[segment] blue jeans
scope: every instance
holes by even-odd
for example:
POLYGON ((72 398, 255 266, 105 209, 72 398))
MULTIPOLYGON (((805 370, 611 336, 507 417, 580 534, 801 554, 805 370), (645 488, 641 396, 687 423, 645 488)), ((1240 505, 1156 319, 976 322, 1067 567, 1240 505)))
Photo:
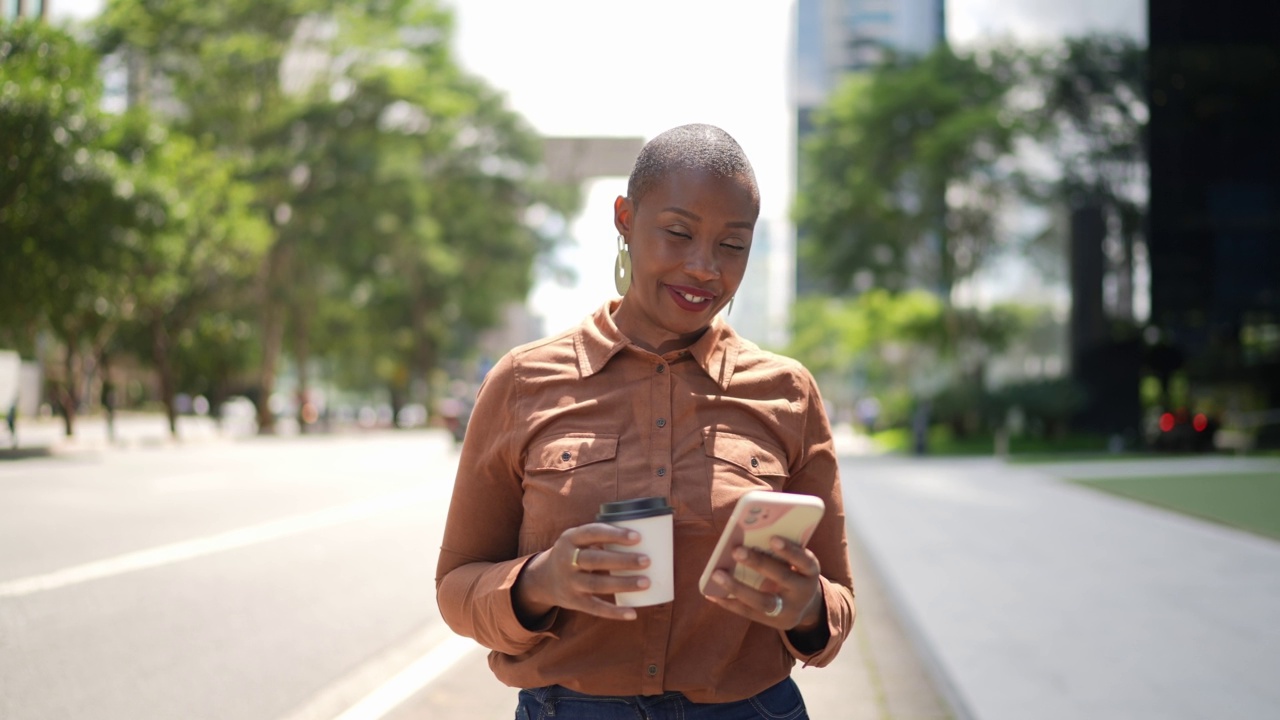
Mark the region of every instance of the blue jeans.
POLYGON ((704 704, 690 702, 679 691, 650 696, 598 696, 582 694, 557 685, 520 691, 515 720, 803 720, 809 720, 802 696, 790 677, 748 699, 733 702, 704 704))

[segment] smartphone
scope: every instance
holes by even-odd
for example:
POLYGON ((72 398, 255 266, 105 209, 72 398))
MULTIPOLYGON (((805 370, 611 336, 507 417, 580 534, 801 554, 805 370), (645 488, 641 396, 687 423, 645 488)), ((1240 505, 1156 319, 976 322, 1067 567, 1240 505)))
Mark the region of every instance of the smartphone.
POLYGON ((761 490, 746 492, 738 501, 731 516, 699 581, 699 589, 704 595, 724 597, 725 591, 710 580, 716 568, 732 574, 734 578, 753 588, 759 588, 765 579, 761 574, 736 562, 731 553, 739 546, 746 546, 772 554, 770 543, 773 537, 778 536, 791 540, 803 546, 808 542, 825 512, 825 503, 819 498, 808 495, 761 490))

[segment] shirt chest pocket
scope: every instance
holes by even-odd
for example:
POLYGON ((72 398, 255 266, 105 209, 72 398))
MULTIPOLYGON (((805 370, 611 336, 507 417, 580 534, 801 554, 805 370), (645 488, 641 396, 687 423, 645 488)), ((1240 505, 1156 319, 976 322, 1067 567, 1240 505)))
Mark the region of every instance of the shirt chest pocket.
POLYGON ((523 551, 536 551, 550 546, 563 530, 593 521, 601 503, 617 500, 617 435, 586 433, 571 433, 539 440, 529 446, 525 462, 523 482, 523 498, 524 516, 521 531, 521 545, 523 551))
POLYGON ((703 445, 707 468, 712 516, 717 527, 723 527, 739 498, 748 491, 759 489, 782 491, 789 476, 785 453, 771 444, 757 439, 711 428, 703 431, 703 445))

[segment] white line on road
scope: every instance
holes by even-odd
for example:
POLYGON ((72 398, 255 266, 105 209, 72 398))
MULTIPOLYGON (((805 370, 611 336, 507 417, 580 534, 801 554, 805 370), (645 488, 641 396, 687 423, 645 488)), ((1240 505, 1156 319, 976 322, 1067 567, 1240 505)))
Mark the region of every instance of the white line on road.
POLYGON ((424 484, 409 490, 390 494, 369 500, 269 522, 214 535, 180 542, 70 567, 50 573, 0 583, 0 598, 23 596, 140 570, 148 569, 269 541, 301 533, 360 520, 423 501, 439 492, 424 484))
POLYGON ((367 696, 340 715, 334 720, 379 720, 470 654, 481 649, 473 640, 457 636, 450 636, 367 696))

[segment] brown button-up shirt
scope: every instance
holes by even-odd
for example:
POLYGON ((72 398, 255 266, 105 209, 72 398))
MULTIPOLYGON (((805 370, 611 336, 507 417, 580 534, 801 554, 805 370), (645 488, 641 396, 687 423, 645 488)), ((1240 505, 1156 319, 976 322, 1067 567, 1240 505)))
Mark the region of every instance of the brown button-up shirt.
POLYGON ((452 629, 492 649, 489 666, 504 684, 527 688, 558 684, 580 692, 603 695, 650 695, 679 690, 694 702, 724 702, 750 697, 786 677, 797 659, 819 667, 831 661, 853 626, 854 606, 841 491, 828 421, 814 379, 798 362, 760 350, 719 320, 690 348, 659 356, 631 344, 612 321, 613 301, 574 330, 509 352, 490 372, 480 392, 464 442, 437 570, 437 597, 442 616, 452 629), (528 558, 549 548, 565 529, 592 522, 602 502, 661 495, 674 507, 675 601, 641 609, 633 622, 608 621, 574 611, 556 609, 545 627, 529 630, 515 617, 511 588, 528 558), (810 655, 793 646, 785 633, 723 610, 701 596, 697 582, 738 497, 755 488, 816 495, 826 502, 826 514, 808 545, 820 560, 830 639, 826 647, 810 655))

